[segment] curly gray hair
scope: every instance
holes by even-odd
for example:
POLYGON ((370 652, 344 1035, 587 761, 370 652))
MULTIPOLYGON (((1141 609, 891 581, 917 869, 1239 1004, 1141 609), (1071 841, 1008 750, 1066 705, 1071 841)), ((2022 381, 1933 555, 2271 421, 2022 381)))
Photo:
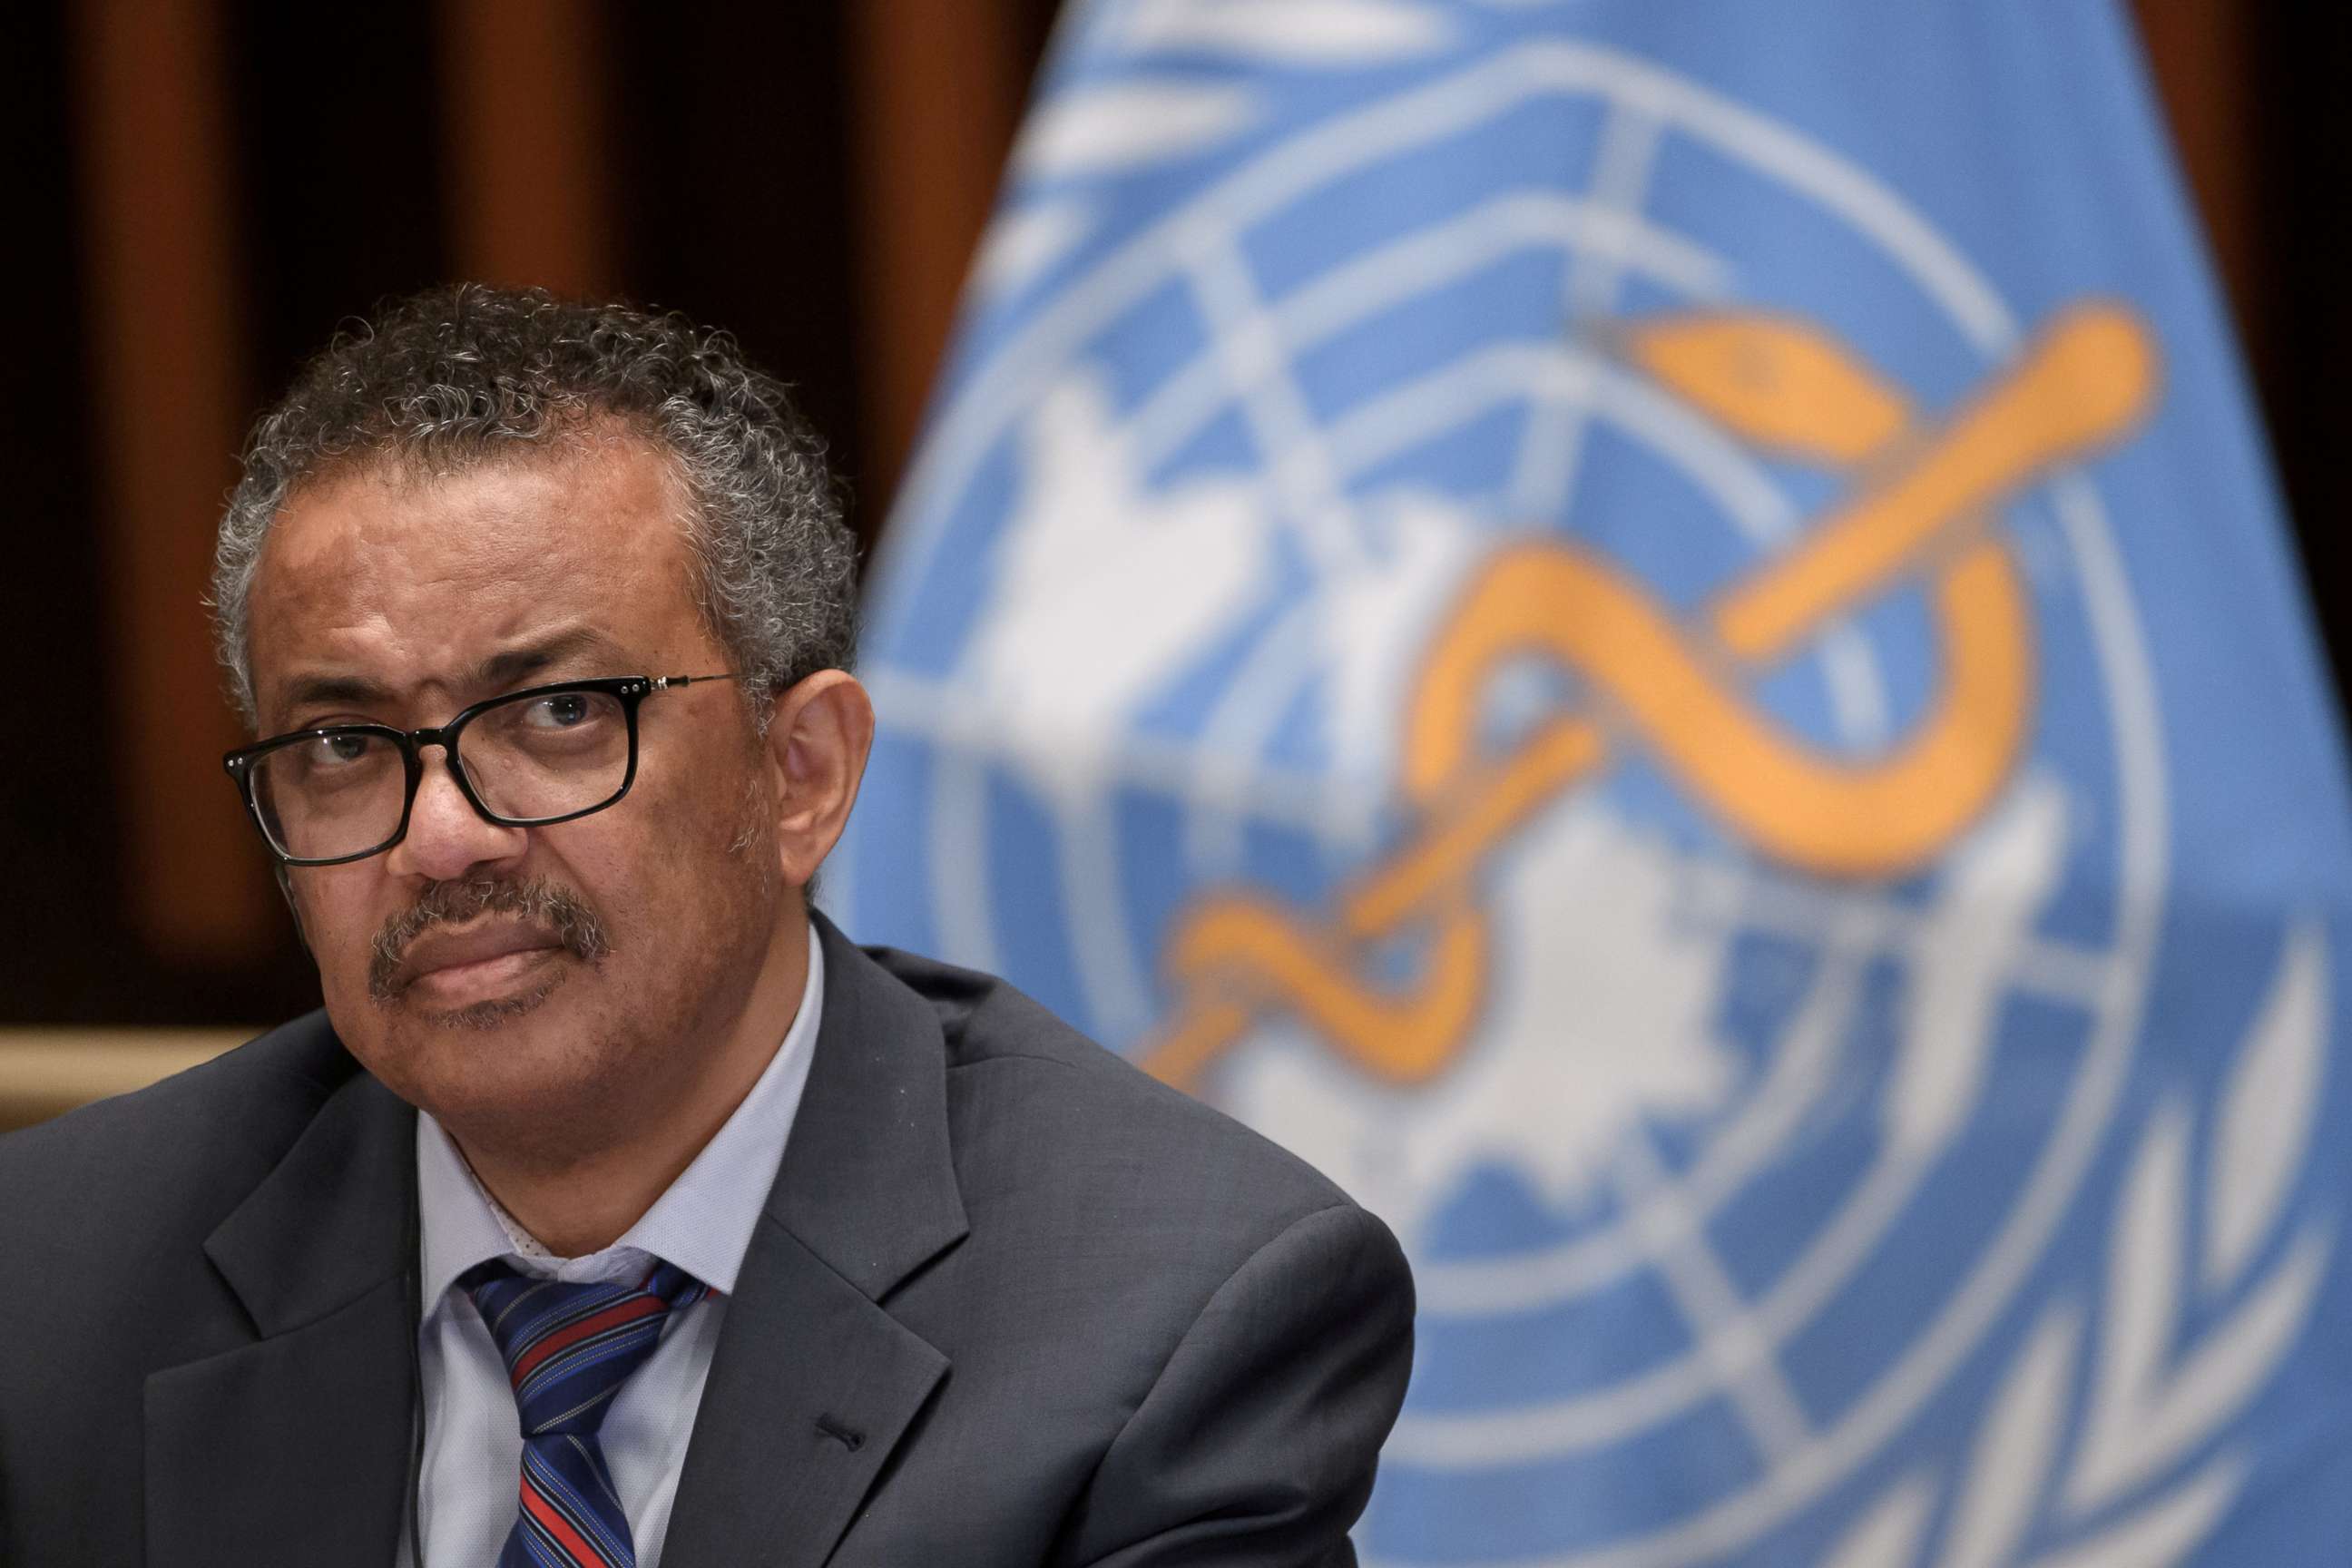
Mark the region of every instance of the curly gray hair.
POLYGON ((415 463, 432 472, 562 439, 606 418, 637 429, 670 458, 692 510, 688 527, 703 613, 736 662, 762 726, 774 691, 824 668, 847 668, 856 651, 856 548, 817 437, 791 405, 782 384, 751 366, 730 334, 700 329, 678 315, 561 300, 544 291, 463 284, 426 291, 392 305, 359 329, 339 333, 252 428, 218 533, 212 595, 217 646, 236 704, 249 724, 257 721, 248 643, 248 596, 266 536, 279 510, 301 485, 353 464, 415 463))

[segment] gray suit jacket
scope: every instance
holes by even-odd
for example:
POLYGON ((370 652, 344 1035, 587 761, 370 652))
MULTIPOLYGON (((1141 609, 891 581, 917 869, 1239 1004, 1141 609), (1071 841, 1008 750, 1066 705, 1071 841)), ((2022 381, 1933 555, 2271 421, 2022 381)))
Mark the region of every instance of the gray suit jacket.
MULTIPOLYGON (((663 1560, 667 1568, 792 1565, 1339 1563, 1407 1380, 1412 1302, 1405 1263, 1386 1229, 1307 1167, 1223 1118, 1145 1078, 992 978, 878 949, 870 957, 823 925, 828 986, 815 1058, 786 1156, 743 1266, 694 1429, 663 1560)), ((8 1568, 391 1563, 408 1483, 414 1403, 414 1111, 362 1071, 316 1014, 161 1085, 0 1141, 0 1532, 8 1568)))

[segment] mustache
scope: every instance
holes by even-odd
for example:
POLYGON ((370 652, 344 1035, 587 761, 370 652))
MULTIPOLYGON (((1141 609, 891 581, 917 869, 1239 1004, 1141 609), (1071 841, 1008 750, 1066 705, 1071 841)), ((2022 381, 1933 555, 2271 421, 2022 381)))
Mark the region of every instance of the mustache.
POLYGON ((571 889, 543 879, 520 882, 486 879, 437 882, 427 887, 411 908, 389 920, 372 941, 369 971, 369 995, 377 1002, 389 1002, 397 994, 396 982, 410 945, 421 935, 437 925, 460 924, 486 914, 509 915, 551 937, 563 951, 584 963, 595 964, 611 952, 611 944, 601 920, 584 900, 571 889))

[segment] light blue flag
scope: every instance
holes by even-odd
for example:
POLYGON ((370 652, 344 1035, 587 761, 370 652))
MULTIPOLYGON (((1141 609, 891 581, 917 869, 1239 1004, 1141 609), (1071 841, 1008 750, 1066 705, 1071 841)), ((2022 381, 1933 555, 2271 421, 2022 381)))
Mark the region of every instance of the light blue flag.
POLYGON ((2338 1563, 2352 1559, 2352 1247, 2346 1226, 2352 860, 2341 752, 2240 371, 2125 22, 2108 0, 1099 0, 1069 17, 969 294, 961 338, 875 579, 866 667, 883 727, 832 899, 853 931, 1005 973, 1086 1030, 1302 1152, 1391 1223, 1413 1256, 1421 1296, 1415 1379, 1357 1542, 1371 1563, 1961 1568, 2338 1563))

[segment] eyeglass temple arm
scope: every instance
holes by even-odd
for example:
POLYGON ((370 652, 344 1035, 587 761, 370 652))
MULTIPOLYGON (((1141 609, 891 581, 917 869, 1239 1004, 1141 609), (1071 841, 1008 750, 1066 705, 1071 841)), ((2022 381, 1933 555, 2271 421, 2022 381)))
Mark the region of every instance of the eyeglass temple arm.
POLYGON ((740 672, 727 671, 693 675, 680 675, 652 678, 650 683, 653 689, 659 690, 684 687, 699 682, 740 679, 740 672))

